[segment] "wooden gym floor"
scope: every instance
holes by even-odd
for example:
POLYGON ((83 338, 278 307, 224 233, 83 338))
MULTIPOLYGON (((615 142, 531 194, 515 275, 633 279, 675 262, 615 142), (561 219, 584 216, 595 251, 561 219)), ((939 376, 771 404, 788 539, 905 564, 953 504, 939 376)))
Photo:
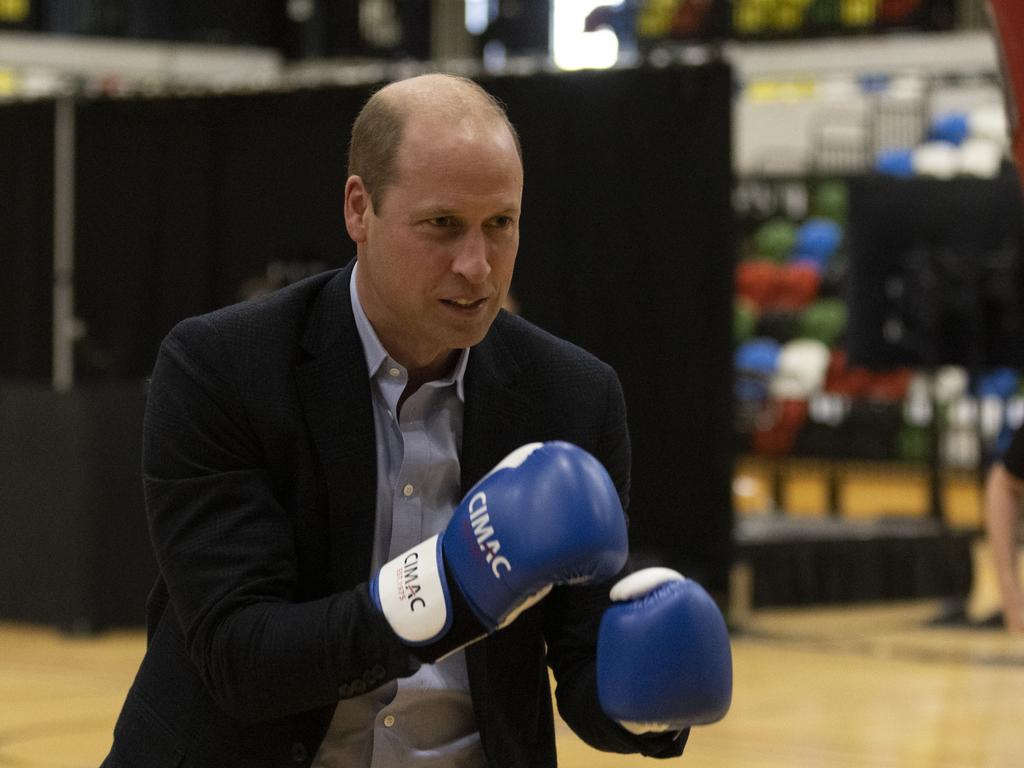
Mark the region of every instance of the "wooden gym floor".
MULTIPOLYGON (((1024 765, 1024 639, 1010 637, 999 629, 941 628, 929 624, 941 611, 936 601, 850 607, 758 611, 751 614, 734 636, 735 689, 732 710, 722 723, 694 730, 683 763, 694 768, 790 768, 808 766, 827 768, 1009 768, 1024 765)), ((46 628, 0 623, 0 766, 95 768, 109 746, 112 725, 143 650, 144 638, 140 632, 115 632, 92 638, 66 637, 46 628)), ((626 768, 659 764, 642 758, 600 754, 583 745, 559 723, 559 751, 561 768, 626 768)))

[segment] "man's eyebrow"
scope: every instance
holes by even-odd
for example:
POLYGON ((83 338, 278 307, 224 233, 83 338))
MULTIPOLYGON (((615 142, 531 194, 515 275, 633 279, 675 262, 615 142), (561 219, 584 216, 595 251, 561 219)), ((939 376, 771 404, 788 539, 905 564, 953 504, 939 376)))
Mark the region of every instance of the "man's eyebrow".
POLYGON ((451 216, 456 215, 452 209, 444 206, 435 206, 430 205, 412 209, 408 213, 409 220, 417 220, 440 217, 441 216, 451 216))
MULTIPOLYGON (((440 205, 436 206, 426 206, 418 211, 414 212, 413 217, 418 219, 423 218, 434 218, 446 216, 455 217, 459 217, 462 215, 458 210, 447 206, 440 205)), ((496 216, 512 214, 519 214, 522 207, 513 203, 493 212, 488 216, 496 216)))
POLYGON ((518 214, 521 210, 521 206, 514 203, 510 203, 510 204, 503 208, 492 213, 492 216, 501 215, 514 214, 518 214))

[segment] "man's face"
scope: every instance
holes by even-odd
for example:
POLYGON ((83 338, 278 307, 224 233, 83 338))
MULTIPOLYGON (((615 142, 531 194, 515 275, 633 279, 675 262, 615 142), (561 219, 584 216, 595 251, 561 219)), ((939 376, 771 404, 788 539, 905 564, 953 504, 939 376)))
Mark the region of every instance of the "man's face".
POLYGON ((508 292, 519 242, 519 219, 522 190, 522 168, 510 133, 500 122, 469 119, 447 123, 435 119, 410 117, 397 156, 395 183, 377 198, 380 207, 373 207, 359 177, 351 177, 346 187, 346 224, 358 247, 359 266, 357 287, 363 308, 388 352, 409 369, 443 365, 452 350, 474 345, 484 337, 508 292))

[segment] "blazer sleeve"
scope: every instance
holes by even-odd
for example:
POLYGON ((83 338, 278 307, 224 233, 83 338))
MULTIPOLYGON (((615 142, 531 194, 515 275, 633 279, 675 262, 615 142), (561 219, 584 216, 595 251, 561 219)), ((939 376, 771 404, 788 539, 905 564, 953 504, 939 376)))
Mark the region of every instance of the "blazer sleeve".
POLYGON ((206 318, 195 318, 178 325, 162 344, 150 386, 144 428, 143 473, 148 521, 159 568, 168 590, 170 608, 182 628, 188 656, 215 701, 231 717, 251 723, 324 706, 414 671, 416 664, 373 607, 365 583, 354 590, 307 602, 296 601, 297 564, 292 515, 275 499, 265 457, 251 427, 229 353, 206 318))
MULTIPOLYGON (((598 750, 621 753, 636 753, 659 758, 678 756, 682 753, 689 732, 638 736, 627 731, 603 713, 598 699, 596 677, 596 639, 601 616, 610 603, 608 595, 611 586, 628 570, 628 565, 622 574, 604 583, 594 585, 557 587, 543 602, 545 635, 548 647, 548 661, 556 680, 556 701, 560 715, 583 741, 598 750)), ((608 471, 618 489, 624 510, 628 510, 629 501, 631 453, 623 392, 617 376, 609 368, 604 412, 600 419, 600 438, 591 449, 608 471)))

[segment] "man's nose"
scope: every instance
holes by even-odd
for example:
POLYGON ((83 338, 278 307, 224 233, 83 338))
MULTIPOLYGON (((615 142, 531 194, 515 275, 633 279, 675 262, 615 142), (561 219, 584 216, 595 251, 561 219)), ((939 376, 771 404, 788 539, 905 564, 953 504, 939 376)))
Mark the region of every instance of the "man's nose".
POLYGON ((466 278, 470 283, 479 284, 487 278, 491 270, 488 258, 486 238, 482 232, 475 231, 465 234, 458 244, 453 261, 452 270, 466 278))

